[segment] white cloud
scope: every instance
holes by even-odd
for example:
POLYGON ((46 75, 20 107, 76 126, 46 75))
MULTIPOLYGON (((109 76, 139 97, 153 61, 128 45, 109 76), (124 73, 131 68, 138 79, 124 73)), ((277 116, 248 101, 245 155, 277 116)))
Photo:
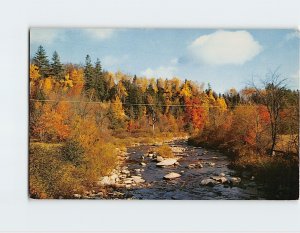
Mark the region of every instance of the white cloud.
POLYGON ((158 77, 167 78, 171 78, 175 76, 175 72, 177 71, 177 68, 173 66, 161 66, 155 69, 148 68, 145 70, 141 72, 141 75, 145 76, 149 78, 153 77, 160 78, 158 77))
POLYGON ((30 30, 30 41, 31 43, 44 44, 50 44, 54 42, 55 40, 60 39, 61 39, 62 35, 62 34, 59 30, 51 29, 45 29, 35 28, 30 30))
POLYGON ((256 41, 254 39, 250 33, 246 31, 226 31, 220 30, 210 34, 204 35, 199 37, 195 40, 188 47, 189 53, 195 62, 205 63, 213 65, 218 65, 233 64, 240 65, 252 59, 262 51, 262 46, 256 41))
POLYGON ((94 39, 98 39, 103 40, 111 38, 115 32, 115 30, 113 29, 85 29, 84 31, 91 37, 94 39))

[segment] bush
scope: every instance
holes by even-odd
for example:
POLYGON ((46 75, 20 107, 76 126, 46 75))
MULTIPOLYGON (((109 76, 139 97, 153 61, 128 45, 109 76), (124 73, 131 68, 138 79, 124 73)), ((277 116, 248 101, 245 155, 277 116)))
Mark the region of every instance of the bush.
POLYGON ((165 145, 160 146, 156 149, 156 153, 160 156, 166 158, 170 158, 174 157, 174 155, 170 146, 166 144, 163 144, 165 145))
POLYGON ((31 142, 29 150, 29 193, 30 197, 39 199, 50 198, 57 198, 61 197, 68 198, 72 198, 73 194, 82 192, 83 188, 80 181, 76 175, 76 168, 71 163, 62 161, 60 158, 61 148, 60 144, 32 143, 31 142))
POLYGON ((69 162, 76 166, 78 166, 83 163, 84 157, 84 150, 80 144, 76 141, 72 140, 67 140, 64 144, 61 149, 61 156, 63 161, 69 162))

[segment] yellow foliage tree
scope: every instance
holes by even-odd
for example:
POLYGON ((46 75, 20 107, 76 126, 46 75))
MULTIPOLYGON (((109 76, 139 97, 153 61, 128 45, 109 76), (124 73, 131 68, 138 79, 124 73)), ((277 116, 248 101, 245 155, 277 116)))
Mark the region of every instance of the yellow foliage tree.
POLYGON ((68 118, 72 118, 68 115, 71 113, 71 108, 69 103, 65 102, 60 102, 55 106, 48 103, 38 106, 41 113, 35 124, 33 128, 33 133, 42 141, 59 141, 64 140, 69 137, 70 130, 70 126, 68 123, 68 118))
POLYGON ((40 80, 40 76, 38 67, 35 65, 31 64, 30 67, 30 98, 34 98, 38 90, 37 90, 39 85, 38 85, 40 80))
POLYGON ((39 70, 37 66, 33 64, 31 64, 30 67, 30 81, 35 81, 39 79, 40 77, 39 70))
POLYGON ((53 87, 53 84, 56 82, 50 77, 48 77, 44 79, 42 83, 42 87, 43 93, 47 96, 49 95, 53 87))
POLYGON ((124 111, 122 103, 119 97, 117 96, 115 100, 115 101, 112 102, 112 111, 114 115, 118 120, 122 120, 125 119, 125 115, 126 116, 124 111))
POLYGON ((216 99, 218 100, 215 102, 217 102, 217 106, 220 107, 220 110, 225 111, 227 109, 227 105, 224 98, 222 97, 216 99))
POLYGON ((190 98, 192 96, 192 92, 190 87, 190 83, 191 82, 187 81, 183 84, 180 94, 180 95, 184 97, 185 98, 190 98))

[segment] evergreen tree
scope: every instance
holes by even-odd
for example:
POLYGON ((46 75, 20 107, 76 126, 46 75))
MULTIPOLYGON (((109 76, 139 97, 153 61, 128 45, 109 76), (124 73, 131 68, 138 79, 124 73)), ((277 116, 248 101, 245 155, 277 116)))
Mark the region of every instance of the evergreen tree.
POLYGON ((102 68, 101 63, 98 57, 95 63, 95 70, 94 71, 96 76, 98 76, 102 75, 102 68))
POLYGON ((96 93, 97 98, 101 101, 102 101, 106 100, 105 81, 103 75, 101 63, 99 59, 97 57, 97 60, 95 64, 94 75, 94 82, 92 85, 94 86, 96 93))
POLYGON ((86 91, 88 91, 93 88, 93 83, 94 69, 92 64, 91 59, 89 55, 87 55, 85 60, 84 73, 85 83, 84 87, 86 91))
POLYGON ((132 83, 135 85, 137 85, 137 77, 138 76, 134 75, 132 83))
POLYGON ((35 64, 39 69, 39 73, 40 71, 41 78, 45 78, 49 76, 50 74, 50 68, 49 61, 47 57, 46 53, 43 47, 40 45, 33 59, 33 64, 35 64))
POLYGON ((137 85, 132 84, 129 89, 128 91, 128 95, 126 98, 126 103, 133 104, 133 110, 136 119, 140 118, 142 116, 142 112, 143 108, 141 105, 138 104, 143 104, 143 100, 141 91, 140 90, 137 85))
POLYGON ((57 52, 55 51, 53 54, 52 58, 51 69, 51 75, 52 75, 58 80, 60 80, 64 78, 64 71, 62 63, 60 62, 60 58, 57 52))

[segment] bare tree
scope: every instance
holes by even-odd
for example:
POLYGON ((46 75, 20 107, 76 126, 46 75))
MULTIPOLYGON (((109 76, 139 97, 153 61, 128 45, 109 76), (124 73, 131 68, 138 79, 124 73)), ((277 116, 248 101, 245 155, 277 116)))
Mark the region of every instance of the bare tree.
POLYGON ((280 117, 279 113, 283 108, 285 104, 285 100, 286 80, 282 78, 280 73, 278 73, 278 69, 274 70, 276 71, 272 71, 267 74, 265 79, 261 81, 262 85, 262 88, 260 88, 252 81, 253 88, 255 88, 259 103, 260 102, 266 106, 270 117, 271 139, 272 142, 270 152, 271 157, 274 153, 275 148, 277 141, 280 121, 280 117))

